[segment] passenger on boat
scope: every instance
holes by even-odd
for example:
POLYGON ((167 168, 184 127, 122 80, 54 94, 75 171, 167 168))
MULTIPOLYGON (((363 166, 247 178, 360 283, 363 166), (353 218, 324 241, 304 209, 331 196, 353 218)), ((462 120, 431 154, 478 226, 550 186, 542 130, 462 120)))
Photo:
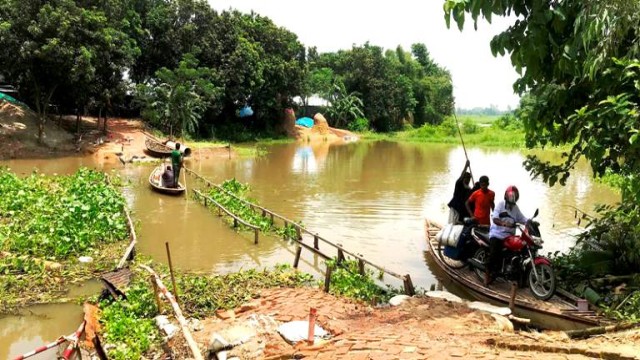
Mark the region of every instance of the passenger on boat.
POLYGON ((491 212, 494 208, 495 192, 488 188, 489 182, 489 177, 482 175, 479 180, 480 187, 481 188, 473 192, 465 202, 465 206, 469 214, 473 214, 472 218, 481 226, 490 226, 490 218, 491 212))
POLYGON ((450 210, 449 217, 449 224, 461 224, 470 214, 465 206, 466 201, 472 192, 470 187, 471 173, 467 171, 470 167, 470 162, 467 160, 460 176, 456 181, 455 184, 453 196, 448 205, 450 210))
POLYGON ((507 188, 504 195, 504 200, 500 201, 493 212, 489 235, 490 239, 489 256, 489 262, 487 268, 487 272, 485 276, 485 283, 489 284, 500 270, 500 253, 502 249, 504 240, 508 237, 515 234, 516 223, 525 223, 529 220, 522 213, 516 203, 519 198, 519 191, 517 187, 513 185, 507 188))
POLYGON ((165 187, 170 188, 174 187, 174 174, 170 165, 167 165, 162 175, 162 186, 165 187))

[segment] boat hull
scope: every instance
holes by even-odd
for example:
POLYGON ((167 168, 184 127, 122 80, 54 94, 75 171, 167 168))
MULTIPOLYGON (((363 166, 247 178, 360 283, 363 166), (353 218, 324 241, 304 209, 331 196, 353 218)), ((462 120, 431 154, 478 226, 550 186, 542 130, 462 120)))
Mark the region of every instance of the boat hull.
MULTIPOLYGON (((532 296, 528 288, 517 290, 513 311, 516 316, 527 318, 531 320, 533 324, 542 328, 554 330, 573 330, 602 325, 604 318, 596 315, 593 311, 579 312, 575 304, 559 295, 555 295, 547 301, 538 300, 532 296)), ((450 267, 440 255, 436 235, 441 227, 426 219, 427 254, 426 255, 427 261, 431 267, 436 269, 435 274, 444 281, 449 289, 461 291, 475 299, 500 306, 510 306, 511 284, 498 278, 490 287, 485 287, 474 273, 466 267, 457 269, 450 267)))
POLYGON ((159 167, 155 168, 152 172, 149 177, 149 183, 152 189, 159 193, 176 196, 184 193, 186 189, 179 181, 177 188, 173 188, 162 186, 162 178, 161 176, 163 171, 163 166, 159 167))
POLYGON ((147 138, 145 139, 146 152, 151 156, 161 158, 165 158, 171 156, 172 149, 171 149, 160 142, 147 138))

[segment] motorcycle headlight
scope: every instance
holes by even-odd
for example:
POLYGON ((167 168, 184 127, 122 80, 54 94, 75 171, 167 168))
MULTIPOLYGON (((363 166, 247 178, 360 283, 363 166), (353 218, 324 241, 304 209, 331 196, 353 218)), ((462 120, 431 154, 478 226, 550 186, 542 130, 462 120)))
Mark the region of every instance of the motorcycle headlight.
POLYGON ((540 238, 542 237, 535 236, 531 236, 532 239, 535 245, 539 246, 543 246, 541 245, 545 242, 540 238))

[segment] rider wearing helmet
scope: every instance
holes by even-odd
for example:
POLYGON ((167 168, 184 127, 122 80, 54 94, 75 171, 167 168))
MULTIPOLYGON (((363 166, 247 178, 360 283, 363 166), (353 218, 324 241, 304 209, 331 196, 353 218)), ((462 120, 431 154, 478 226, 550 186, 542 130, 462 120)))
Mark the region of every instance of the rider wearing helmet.
POLYGON ((517 205, 519 197, 519 191, 516 186, 512 185, 506 189, 503 200, 498 203, 493 212, 489 235, 490 239, 489 260, 485 282, 490 283, 493 277, 500 269, 500 260, 499 255, 503 245, 503 241, 508 237, 515 234, 515 223, 526 223, 528 219, 524 216, 517 205))

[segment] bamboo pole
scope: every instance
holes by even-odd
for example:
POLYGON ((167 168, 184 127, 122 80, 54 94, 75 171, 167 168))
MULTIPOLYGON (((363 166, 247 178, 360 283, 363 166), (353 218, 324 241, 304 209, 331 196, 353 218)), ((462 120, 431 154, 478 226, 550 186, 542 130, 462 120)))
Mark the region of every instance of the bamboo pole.
POLYGON ((169 301, 173 309, 182 331, 186 341, 192 352, 195 360, 204 360, 202 355, 197 344, 193 338, 190 331, 189 331, 187 323, 177 302, 174 297, 167 289, 162 282, 160 278, 156 272, 148 266, 144 265, 140 265, 140 267, 146 270, 153 275, 157 284, 161 291, 169 301))
POLYGON ((185 200, 188 200, 188 196, 187 183, 186 170, 184 171, 183 172, 184 181, 185 185, 184 183, 185 191, 185 200))
POLYGON ((152 286, 154 294, 154 296, 158 311, 159 314, 162 314, 162 303, 159 294, 159 290, 154 277, 153 275, 150 275, 150 279, 152 286))
MULTIPOLYGON (((454 110, 454 112, 453 112, 457 127, 458 132, 460 137, 464 153, 467 160, 468 161, 470 162, 466 149, 466 148, 462 135, 457 117, 454 110)), ((469 171, 471 175, 472 183, 475 183, 473 176, 473 174, 469 164, 469 171)))
POLYGON ((174 274, 171 257, 169 246, 168 242, 165 242, 165 244, 168 260, 169 267, 171 279, 176 300, 179 302, 179 298, 178 297, 174 274))
POLYGON ((566 331, 566 333, 569 337, 573 339, 578 338, 585 338, 590 336, 597 335, 614 332, 631 329, 636 327, 640 327, 640 322, 634 322, 628 323, 621 323, 613 325, 605 326, 594 327, 583 329, 566 331))

